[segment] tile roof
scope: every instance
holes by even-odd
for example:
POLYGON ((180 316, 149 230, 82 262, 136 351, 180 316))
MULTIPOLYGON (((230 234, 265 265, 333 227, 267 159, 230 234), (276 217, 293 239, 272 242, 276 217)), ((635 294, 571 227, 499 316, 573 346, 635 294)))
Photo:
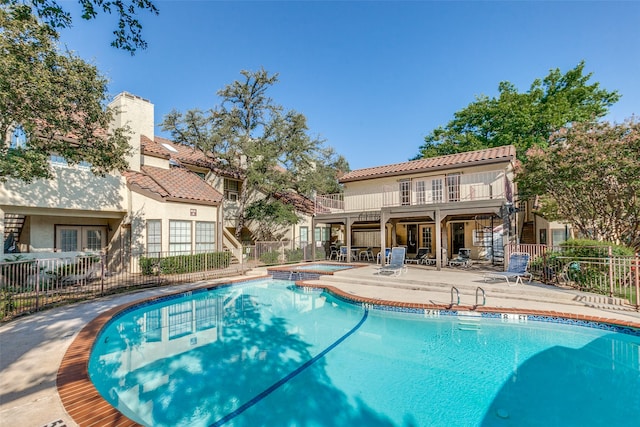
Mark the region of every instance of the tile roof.
POLYGON ((179 164, 185 164, 212 170, 219 175, 237 179, 242 179, 242 174, 238 171, 233 171, 226 168, 222 168, 219 161, 205 154, 202 150, 182 144, 176 143, 168 139, 156 136, 153 141, 142 134, 141 139, 141 148, 143 154, 167 159, 173 159, 179 164))
POLYGON ((293 205, 296 210, 309 215, 313 215, 315 212, 315 205, 314 201, 310 199, 303 195, 290 191, 288 192, 279 192, 273 195, 275 198, 283 203, 293 205))
POLYGON ((216 190, 194 173, 182 167, 173 167, 166 169, 150 166, 142 166, 140 172, 132 171, 127 171, 124 174, 130 187, 134 187, 154 193, 166 201, 172 201, 206 205, 213 205, 221 203, 223 198, 222 194, 216 190))
POLYGON ((514 145, 509 145, 480 150, 405 162, 355 170, 347 173, 340 178, 340 183, 357 181, 388 176, 404 175, 435 170, 451 169, 466 165, 475 165, 510 161, 515 160, 516 153, 514 145))

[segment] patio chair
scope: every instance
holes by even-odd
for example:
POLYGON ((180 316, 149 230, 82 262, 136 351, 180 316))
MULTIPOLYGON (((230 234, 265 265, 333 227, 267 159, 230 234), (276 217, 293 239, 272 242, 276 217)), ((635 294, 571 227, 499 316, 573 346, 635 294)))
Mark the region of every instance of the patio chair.
POLYGON ((415 256, 410 258, 409 257, 405 259, 405 263, 412 263, 419 264, 424 263, 426 258, 429 254, 430 252, 429 248, 423 247, 422 248, 418 248, 417 252, 415 256))
POLYGON ((470 257, 471 249, 465 248, 460 248, 457 257, 449 260, 448 265, 453 267, 456 266, 467 267, 471 266, 472 262, 470 257))
POLYGON ((380 267, 377 272, 378 274, 387 273, 397 276, 401 274, 407 270, 407 266, 405 264, 405 260, 406 248, 402 247, 394 247, 391 251, 390 261, 388 265, 380 267))
POLYGON ((339 248, 338 261, 347 261, 348 257, 348 255, 347 246, 342 246, 339 248))
POLYGON ((519 252, 515 252, 510 255, 507 271, 501 272, 490 272, 485 274, 484 279, 485 283, 489 279, 499 279, 504 278, 509 286, 514 286, 519 283, 522 284, 522 277, 529 277, 528 283, 530 283, 532 279, 532 274, 527 271, 530 257, 529 253, 519 252), (510 281, 511 277, 515 279, 512 285, 510 281))
POLYGON ((365 259, 368 261, 372 261, 374 257, 373 252, 373 248, 371 247, 367 247, 367 248, 359 253, 359 259, 361 260, 365 259))
POLYGON ((381 250, 377 255, 376 264, 388 264, 390 259, 391 249, 392 248, 385 248, 384 253, 384 255, 385 259, 383 263, 381 259, 383 251, 381 250))
POLYGON ((330 246, 329 256, 329 260, 334 260, 332 259, 338 260, 340 253, 340 252, 337 246, 333 245, 330 246))

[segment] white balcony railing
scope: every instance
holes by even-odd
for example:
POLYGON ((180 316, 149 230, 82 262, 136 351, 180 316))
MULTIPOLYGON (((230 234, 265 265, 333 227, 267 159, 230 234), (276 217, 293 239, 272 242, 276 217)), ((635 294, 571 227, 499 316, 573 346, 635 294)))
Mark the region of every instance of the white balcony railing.
POLYGON ((511 198, 512 185, 505 177, 504 171, 485 172, 466 174, 444 175, 408 180, 360 191, 346 190, 341 194, 320 195, 316 197, 316 214, 351 212, 360 212, 376 210, 386 207, 425 205, 448 203, 461 203, 473 201, 503 199, 511 198))

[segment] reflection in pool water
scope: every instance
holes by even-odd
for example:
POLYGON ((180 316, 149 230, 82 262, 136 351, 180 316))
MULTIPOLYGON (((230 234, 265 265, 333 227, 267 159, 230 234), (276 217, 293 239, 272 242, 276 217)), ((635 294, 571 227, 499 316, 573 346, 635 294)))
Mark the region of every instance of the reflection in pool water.
POLYGON ((583 425, 626 425, 640 414, 640 400, 635 397, 640 387, 640 337, 597 329, 539 322, 511 324, 499 319, 482 319, 443 315, 432 317, 368 310, 339 300, 319 291, 305 292, 292 287, 289 281, 264 280, 171 299, 133 309, 111 321, 98 337, 89 364, 90 377, 102 395, 127 416, 145 425, 318 426, 583 425))

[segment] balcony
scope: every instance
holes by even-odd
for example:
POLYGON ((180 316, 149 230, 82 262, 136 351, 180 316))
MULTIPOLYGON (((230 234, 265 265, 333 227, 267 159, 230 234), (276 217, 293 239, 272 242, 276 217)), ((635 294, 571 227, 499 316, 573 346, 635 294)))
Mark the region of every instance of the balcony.
POLYGON ((344 193, 316 196, 315 214, 328 214, 354 212, 378 211, 385 207, 416 206, 472 202, 473 201, 511 199, 512 195, 512 184, 506 177, 504 171, 491 171, 478 173, 443 175, 402 180, 390 185, 361 187, 361 189, 345 189, 344 193))

